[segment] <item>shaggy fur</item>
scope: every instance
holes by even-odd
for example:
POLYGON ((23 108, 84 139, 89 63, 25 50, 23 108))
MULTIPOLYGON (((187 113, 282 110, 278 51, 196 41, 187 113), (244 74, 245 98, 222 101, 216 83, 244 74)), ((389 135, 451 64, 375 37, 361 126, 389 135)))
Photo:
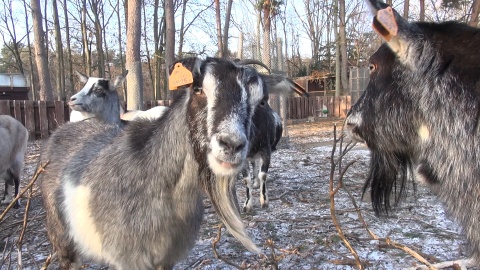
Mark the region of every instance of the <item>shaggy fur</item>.
POLYGON ((40 163, 50 159, 49 167, 40 177, 44 205, 47 211, 47 230, 62 269, 79 268, 81 255, 109 263, 119 269, 171 269, 177 261, 184 257, 193 246, 198 233, 203 215, 202 190, 206 191, 219 215, 231 233, 249 250, 255 252, 259 251, 246 233, 236 207, 235 197, 232 193, 234 182, 247 157, 251 120, 253 112, 259 103, 268 97, 265 84, 256 71, 248 67, 238 66, 227 60, 209 58, 205 60, 188 59, 182 63, 193 72, 194 84, 184 89, 163 117, 153 121, 144 119, 134 121, 123 127, 92 121, 65 124, 54 133, 42 151, 40 163), (76 143, 70 141, 74 136, 76 143))
MULTIPOLYGON (((352 138, 366 143, 372 151, 372 165, 369 178, 374 206, 377 211, 388 209, 390 194, 396 184, 404 185, 408 176, 413 176, 416 180, 427 184, 439 197, 448 211, 462 226, 475 259, 479 262, 480 256, 480 200, 480 166, 477 159, 480 154, 479 130, 480 104, 480 54, 477 47, 480 42, 480 29, 454 22, 436 23, 408 23, 394 10, 399 32, 379 49, 371 59, 371 63, 376 67, 370 77, 370 81, 364 94, 357 104, 352 107, 346 121, 346 127, 352 138)), ((375 15, 377 10, 385 8, 385 4, 371 0, 375 15)), ((384 30, 375 17, 374 26, 378 32, 385 34, 384 30)))
MULTIPOLYGON (((1 200, 1 204, 9 204, 11 200, 17 196, 19 189, 20 179, 24 164, 24 158, 26 150, 28 138, 28 131, 19 121, 12 117, 7 115, 0 115, 0 178, 5 182, 4 186, 5 188, 3 196, 1 200)), ((18 200, 14 207, 19 207, 18 200)))

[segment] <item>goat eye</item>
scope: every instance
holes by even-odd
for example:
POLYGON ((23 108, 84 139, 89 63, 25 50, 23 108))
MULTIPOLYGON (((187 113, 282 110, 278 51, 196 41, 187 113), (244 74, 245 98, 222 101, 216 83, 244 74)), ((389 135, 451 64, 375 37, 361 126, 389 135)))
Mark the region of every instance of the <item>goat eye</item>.
POLYGON ((263 107, 268 103, 264 100, 262 100, 259 105, 262 107, 263 107))
POLYGON ((196 87, 193 87, 193 90, 195 94, 202 94, 203 92, 203 88, 198 86, 194 86, 196 87))
POLYGON ((369 63, 369 72, 371 73, 375 71, 376 71, 377 67, 376 65, 371 63, 370 65, 369 63))

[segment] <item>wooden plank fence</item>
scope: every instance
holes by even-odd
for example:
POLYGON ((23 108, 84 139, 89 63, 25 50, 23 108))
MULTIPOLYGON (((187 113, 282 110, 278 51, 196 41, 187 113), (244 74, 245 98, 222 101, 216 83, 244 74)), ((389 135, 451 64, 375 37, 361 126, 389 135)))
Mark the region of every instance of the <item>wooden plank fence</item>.
MULTIPOLYGON (((66 102, 60 101, 39 101, 17 100, 0 100, 0 114, 10 115, 23 123, 29 132, 29 139, 42 139, 46 138, 59 126, 69 121, 70 110, 66 102)), ((289 97, 287 101, 288 106, 287 111, 287 119, 303 119, 320 116, 323 106, 327 108, 329 116, 345 117, 347 112, 350 107, 350 96, 333 97, 317 96, 319 97, 289 97)), ((144 108, 149 109, 155 106, 169 106, 169 101, 160 101, 148 101, 144 102, 144 108)), ((271 106, 278 110, 278 103, 276 106, 271 106)))

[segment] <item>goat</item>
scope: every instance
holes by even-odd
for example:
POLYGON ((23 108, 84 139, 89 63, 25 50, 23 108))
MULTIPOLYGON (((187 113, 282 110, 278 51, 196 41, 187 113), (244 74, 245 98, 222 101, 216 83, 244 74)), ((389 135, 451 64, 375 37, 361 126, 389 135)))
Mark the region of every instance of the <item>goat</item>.
POLYGON ((148 118, 153 120, 162 116, 168 108, 164 106, 157 106, 145 111, 136 110, 128 111, 126 112, 120 103, 118 94, 115 90, 118 86, 122 84, 128 71, 117 77, 113 86, 110 86, 108 80, 103 78, 89 77, 77 71, 77 74, 82 82, 86 85, 76 94, 71 97, 69 104, 72 109, 70 116, 70 122, 76 122, 85 120, 95 118, 108 123, 114 123, 118 124, 125 123, 121 120, 130 121, 140 117, 148 118), (119 113, 117 117, 117 111, 111 109, 119 106, 119 113))
POLYGON ((350 109, 345 124, 347 134, 356 141, 365 142, 372 151, 371 167, 364 191, 370 186, 373 206, 377 214, 387 211, 390 207, 390 195, 397 186, 402 191, 406 182, 410 177, 429 186, 444 204, 446 209, 461 225, 468 241, 473 257, 478 264, 480 257, 480 203, 478 199, 480 192, 480 166, 477 159, 480 152, 479 131, 480 111, 480 54, 477 47, 480 42, 480 29, 456 22, 430 23, 421 22, 409 23, 388 5, 374 0, 369 1, 375 16, 372 26, 386 41, 370 59, 371 74, 369 83, 364 93, 355 105, 350 109))
MULTIPOLYGON (((12 117, 7 115, 0 115, 0 179, 3 179, 5 183, 5 188, 3 197, 0 202, 3 204, 9 204, 18 194, 21 174, 24 166, 24 158, 26 150, 28 138, 28 131, 19 121, 12 117)), ((18 200, 15 205, 16 209, 19 205, 18 200)))
POLYGON ((53 133, 41 152, 40 165, 49 159, 48 169, 41 176, 40 182, 47 220, 47 231, 58 259, 61 269, 79 268, 80 256, 88 256, 108 263, 119 269, 171 269, 193 246, 203 218, 202 190, 206 191, 219 215, 229 231, 251 252, 260 251, 247 235, 239 215, 233 187, 237 176, 244 165, 249 147, 250 128, 253 113, 259 105, 267 100, 269 87, 263 78, 268 75, 258 74, 254 69, 223 59, 209 58, 202 60, 194 58, 180 61, 192 74, 192 83, 182 87, 181 93, 162 117, 153 121, 144 119, 133 121, 123 127, 95 121, 86 121, 64 124, 53 133), (71 144, 70 137, 75 137, 78 143, 71 144))
POLYGON ((126 71, 115 79, 113 86, 107 79, 94 77, 89 77, 77 71, 76 72, 81 82, 85 83, 84 87, 77 93, 70 98, 68 104, 72 110, 70 117, 70 121, 75 122, 93 118, 98 118, 98 120, 107 123, 117 124, 122 125, 120 115, 124 113, 123 107, 121 106, 118 95, 115 89, 123 83, 128 72, 126 71))
POLYGON ((281 138, 283 130, 283 128, 281 120, 277 113, 266 103, 258 106, 252 119, 252 125, 250 147, 247 159, 248 161, 242 171, 243 178, 246 186, 246 200, 243 207, 244 212, 250 212, 252 208, 252 188, 260 187, 260 203, 262 208, 268 207, 269 200, 266 185, 271 156, 272 152, 276 150, 276 146, 281 138), (252 164, 253 182, 249 164, 252 164), (256 163, 258 159, 260 170, 257 170, 256 163))

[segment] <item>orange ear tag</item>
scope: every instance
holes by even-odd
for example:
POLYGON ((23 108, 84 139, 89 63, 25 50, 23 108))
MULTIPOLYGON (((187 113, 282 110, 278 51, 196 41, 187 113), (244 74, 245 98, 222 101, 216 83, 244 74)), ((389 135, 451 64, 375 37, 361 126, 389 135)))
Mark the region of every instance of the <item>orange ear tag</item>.
POLYGON ((396 22, 392 7, 388 7, 386 8, 378 11, 376 17, 376 18, 380 24, 384 27, 387 32, 388 33, 384 33, 384 31, 379 31, 379 29, 375 29, 385 40, 390 41, 391 37, 396 36, 398 33, 398 26, 396 22))
POLYGON ((178 90, 179 87, 193 83, 193 76, 191 72, 191 71, 184 67, 181 63, 176 63, 178 64, 175 64, 174 68, 169 78, 169 89, 172 90, 178 90))

